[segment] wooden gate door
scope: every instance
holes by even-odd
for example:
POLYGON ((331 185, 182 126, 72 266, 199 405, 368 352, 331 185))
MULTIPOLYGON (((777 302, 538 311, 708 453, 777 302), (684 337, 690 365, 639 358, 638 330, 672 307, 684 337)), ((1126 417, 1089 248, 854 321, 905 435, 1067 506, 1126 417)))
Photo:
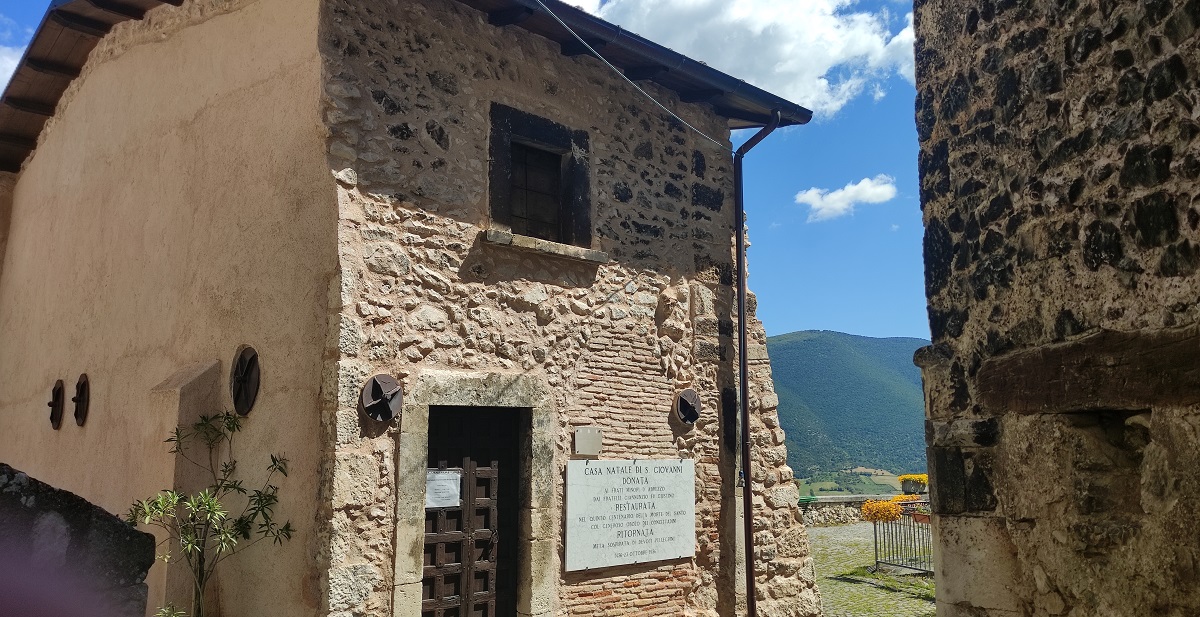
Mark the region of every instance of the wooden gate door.
POLYGON ((429 434, 429 478, 437 477, 442 482, 456 478, 459 482, 459 499, 454 503, 442 502, 426 508, 422 594, 422 617, 509 617, 515 615, 515 568, 517 491, 513 489, 519 476, 516 438, 517 418, 500 410, 472 408, 433 408, 430 413, 429 434))

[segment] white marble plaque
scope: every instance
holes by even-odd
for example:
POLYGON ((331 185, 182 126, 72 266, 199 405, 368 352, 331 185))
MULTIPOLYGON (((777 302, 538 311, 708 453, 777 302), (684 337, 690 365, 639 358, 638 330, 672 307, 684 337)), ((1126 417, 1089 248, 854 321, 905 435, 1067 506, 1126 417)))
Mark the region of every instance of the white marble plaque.
POLYGON ((693 557, 695 553, 695 479, 694 460, 568 460, 566 494, 566 571, 575 571, 608 566, 693 557))
POLYGON ((427 469, 426 488, 426 508, 434 508, 461 507, 461 485, 462 471, 458 469, 445 470, 427 469))

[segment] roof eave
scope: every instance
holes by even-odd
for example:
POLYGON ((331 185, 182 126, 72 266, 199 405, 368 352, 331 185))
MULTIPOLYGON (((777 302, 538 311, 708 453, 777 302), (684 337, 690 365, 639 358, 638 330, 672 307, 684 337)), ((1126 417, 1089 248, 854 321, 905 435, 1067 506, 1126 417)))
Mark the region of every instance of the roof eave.
MULTIPOLYGON (((598 52, 607 59, 615 52, 638 58, 641 64, 637 67, 619 66, 628 74, 630 69, 659 68, 659 73, 644 78, 674 90, 680 90, 675 84, 687 81, 696 93, 708 98, 689 102, 707 102, 712 104, 716 112, 729 120, 730 129, 755 128, 767 125, 773 111, 780 110, 782 118, 780 126, 804 125, 812 119, 812 111, 649 40, 559 0, 543 0, 559 19, 586 41, 598 43, 598 52)), ((518 10, 534 15, 542 13, 538 0, 457 0, 462 3, 493 14, 518 10)), ((574 43, 574 36, 555 22, 525 18, 510 23, 560 43, 574 43)))

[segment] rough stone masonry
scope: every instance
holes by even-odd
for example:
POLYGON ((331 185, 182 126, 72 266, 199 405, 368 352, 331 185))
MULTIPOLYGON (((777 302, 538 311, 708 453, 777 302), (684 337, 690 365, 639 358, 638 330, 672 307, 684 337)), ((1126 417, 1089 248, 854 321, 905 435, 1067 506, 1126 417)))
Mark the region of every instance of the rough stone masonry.
POLYGON ((129 617, 145 613, 147 596, 146 575, 155 558, 154 537, 135 529, 124 521, 72 493, 54 488, 0 462, 0 573, 0 608, 5 614, 116 617, 129 617))
MULTIPOLYGON (((533 466, 548 473, 558 489, 537 496, 526 521, 530 553, 547 557, 522 584, 550 588, 518 609, 523 614, 731 615, 735 612, 739 557, 732 419, 735 395, 732 301, 732 163, 730 153, 689 132, 592 58, 565 58, 554 43, 513 28, 489 26, 485 15, 448 0, 384 3, 333 0, 323 3, 321 46, 326 77, 324 108, 330 166, 338 181, 340 279, 331 294, 329 357, 338 359, 326 386, 328 526, 326 594, 333 615, 404 613, 419 601, 419 576, 406 569, 411 514, 404 510, 411 470, 424 468, 424 453, 397 447, 421 420, 407 411, 399 430, 374 431, 357 412, 358 389, 372 373, 397 374, 408 393, 423 386, 438 390, 438 375, 477 375, 453 387, 461 398, 490 388, 487 375, 521 375, 510 389, 522 393, 544 383, 552 414, 534 430, 548 436, 545 449, 535 444, 533 466), (697 551, 694 560, 616 567, 597 573, 562 573, 562 482, 573 427, 595 425, 605 430, 604 458, 695 458, 697 551), (589 135, 593 244, 607 259, 582 251, 556 256, 488 240, 506 236, 490 224, 488 209, 488 106, 491 101, 535 114, 589 135), (701 394, 706 412, 693 429, 669 421, 674 395, 688 386, 701 394)), ((761 323, 752 326, 750 404, 753 413, 756 553, 760 615, 817 615, 820 607, 808 564, 808 545, 780 429, 761 323)), ((651 91, 709 134, 729 137, 723 120, 706 107, 681 104, 673 93, 650 85, 651 91)))
POLYGON ((916 3, 917 118, 926 282, 933 345, 917 352, 926 386, 927 436, 936 534, 938 615, 1195 615, 1199 611, 1200 529, 1194 515, 1200 503, 1200 384, 1196 367, 1200 214, 1195 203, 1200 166, 1197 137, 1200 3, 1181 0, 1111 1, 931 0, 916 3))

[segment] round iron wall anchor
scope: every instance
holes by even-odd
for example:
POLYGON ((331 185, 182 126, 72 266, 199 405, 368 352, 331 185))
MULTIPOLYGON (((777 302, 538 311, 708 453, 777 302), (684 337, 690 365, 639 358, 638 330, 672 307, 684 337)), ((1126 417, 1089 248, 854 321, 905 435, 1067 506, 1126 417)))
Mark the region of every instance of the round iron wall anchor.
POLYGON ((50 421, 51 425, 54 430, 60 430, 64 408, 64 386, 62 380, 57 380, 52 390, 52 396, 48 405, 50 408, 50 421))
POLYGON ((388 422, 400 415, 402 406, 402 397, 401 386, 395 378, 386 374, 372 376, 365 384, 362 389, 360 399, 360 408, 368 417, 378 422, 388 422))
POLYGON ((81 374, 77 382, 75 392, 75 396, 71 399, 74 404, 74 416, 76 424, 81 427, 85 424, 89 410, 90 396, 90 386, 88 378, 86 374, 81 374))
POLYGON ((699 418, 702 407, 700 397, 694 390, 689 388, 681 392, 677 397, 675 407, 676 414, 683 423, 691 425, 695 423, 699 418))
POLYGON ((252 346, 241 346, 238 351, 232 364, 230 381, 231 395, 235 412, 241 416, 247 416, 254 406, 259 391, 260 381, 260 369, 258 353, 252 346))

